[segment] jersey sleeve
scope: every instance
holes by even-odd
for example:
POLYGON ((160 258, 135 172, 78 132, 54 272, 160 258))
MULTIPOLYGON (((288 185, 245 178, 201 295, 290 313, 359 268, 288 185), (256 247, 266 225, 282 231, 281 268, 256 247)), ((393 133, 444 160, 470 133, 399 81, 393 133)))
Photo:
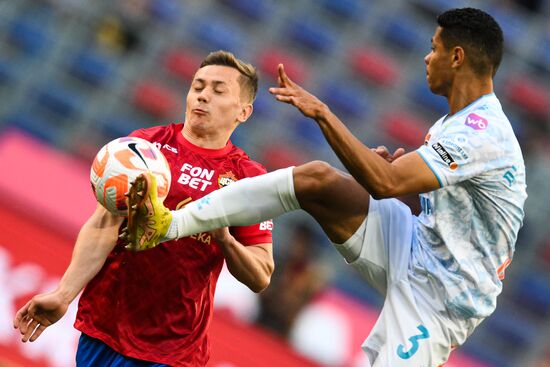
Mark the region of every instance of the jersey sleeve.
MULTIPOLYGON (((241 243, 246 246, 267 243, 272 243, 272 239, 273 221, 270 219, 254 225, 247 226, 231 227, 230 231, 235 238, 241 243)), ((264 174, 268 171, 260 164, 251 160, 243 160, 240 165, 242 178, 258 176, 259 175, 264 174)))
POLYGON ((158 134, 159 128, 157 127, 154 127, 150 128, 143 128, 136 130, 132 131, 128 136, 140 138, 150 141, 154 137, 157 132, 158 134))
POLYGON ((231 234, 241 243, 246 246, 261 244, 266 243, 272 243, 273 220, 267 220, 266 221, 253 225, 249 226, 231 227, 230 230, 231 234))
POLYGON ((498 121, 491 121, 478 112, 472 113, 460 120, 449 121, 447 126, 443 127, 437 137, 431 139, 421 146, 417 151, 436 176, 442 187, 464 181, 499 166, 503 150, 501 148, 502 141, 500 132, 497 126, 498 121))

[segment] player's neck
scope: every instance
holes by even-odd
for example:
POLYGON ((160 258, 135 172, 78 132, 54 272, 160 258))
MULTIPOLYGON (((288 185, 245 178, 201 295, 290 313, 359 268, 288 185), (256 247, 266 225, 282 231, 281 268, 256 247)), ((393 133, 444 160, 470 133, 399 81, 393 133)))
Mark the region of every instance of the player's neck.
POLYGON ((221 149, 226 146, 230 136, 227 136, 220 134, 197 133, 190 130, 184 128, 181 133, 187 141, 198 147, 209 149, 221 149))
POLYGON ((447 98, 450 112, 449 115, 452 115, 456 113, 469 105, 483 96, 488 94, 493 93, 493 83, 491 78, 466 78, 464 79, 455 81, 447 98))

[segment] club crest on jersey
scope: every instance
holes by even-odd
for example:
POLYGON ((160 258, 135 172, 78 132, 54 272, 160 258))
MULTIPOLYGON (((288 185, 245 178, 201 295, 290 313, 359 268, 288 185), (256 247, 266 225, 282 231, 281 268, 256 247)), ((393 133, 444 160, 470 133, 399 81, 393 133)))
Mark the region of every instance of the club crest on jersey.
POLYGON ((456 170, 458 168, 458 164, 456 163, 452 157, 440 143, 436 143, 432 145, 432 147, 436 152, 449 167, 452 171, 456 170))
POLYGON ((232 183, 237 181, 237 177, 230 171, 227 172, 219 175, 218 180, 219 188, 221 188, 227 186, 232 183))
POLYGON ((479 131, 484 130, 488 127, 488 120, 474 113, 470 113, 466 118, 465 125, 479 131))

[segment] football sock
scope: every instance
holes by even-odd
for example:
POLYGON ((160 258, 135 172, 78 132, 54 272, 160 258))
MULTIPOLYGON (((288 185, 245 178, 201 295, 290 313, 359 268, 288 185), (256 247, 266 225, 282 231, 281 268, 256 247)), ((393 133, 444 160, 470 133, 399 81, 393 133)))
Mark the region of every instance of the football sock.
POLYGON ((165 240, 185 237, 194 234, 228 226, 239 226, 250 225, 274 218, 280 215, 300 208, 294 192, 293 167, 289 167, 258 176, 239 180, 226 187, 215 191, 198 200, 190 203, 183 208, 172 211, 172 221, 165 240))
POLYGON ((364 235, 367 221, 366 219, 357 230, 348 240, 343 243, 332 243, 336 250, 345 258, 346 262, 351 263, 355 261, 359 257, 361 253, 363 242, 361 239, 364 235))

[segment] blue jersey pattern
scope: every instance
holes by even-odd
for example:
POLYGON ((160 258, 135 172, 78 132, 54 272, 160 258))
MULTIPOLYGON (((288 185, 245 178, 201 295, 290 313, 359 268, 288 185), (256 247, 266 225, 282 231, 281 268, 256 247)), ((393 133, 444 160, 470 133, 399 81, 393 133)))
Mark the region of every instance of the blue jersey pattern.
POLYGON ((429 131, 425 143, 417 151, 437 177, 441 185, 440 189, 420 195, 422 212, 416 221, 412 260, 414 271, 435 280, 448 309, 458 315, 466 317, 486 317, 492 313, 496 305, 496 297, 501 291, 505 268, 513 257, 517 235, 524 217, 523 206, 526 196, 525 169, 520 146, 496 96, 491 94, 482 97, 454 115, 439 119, 429 131))

